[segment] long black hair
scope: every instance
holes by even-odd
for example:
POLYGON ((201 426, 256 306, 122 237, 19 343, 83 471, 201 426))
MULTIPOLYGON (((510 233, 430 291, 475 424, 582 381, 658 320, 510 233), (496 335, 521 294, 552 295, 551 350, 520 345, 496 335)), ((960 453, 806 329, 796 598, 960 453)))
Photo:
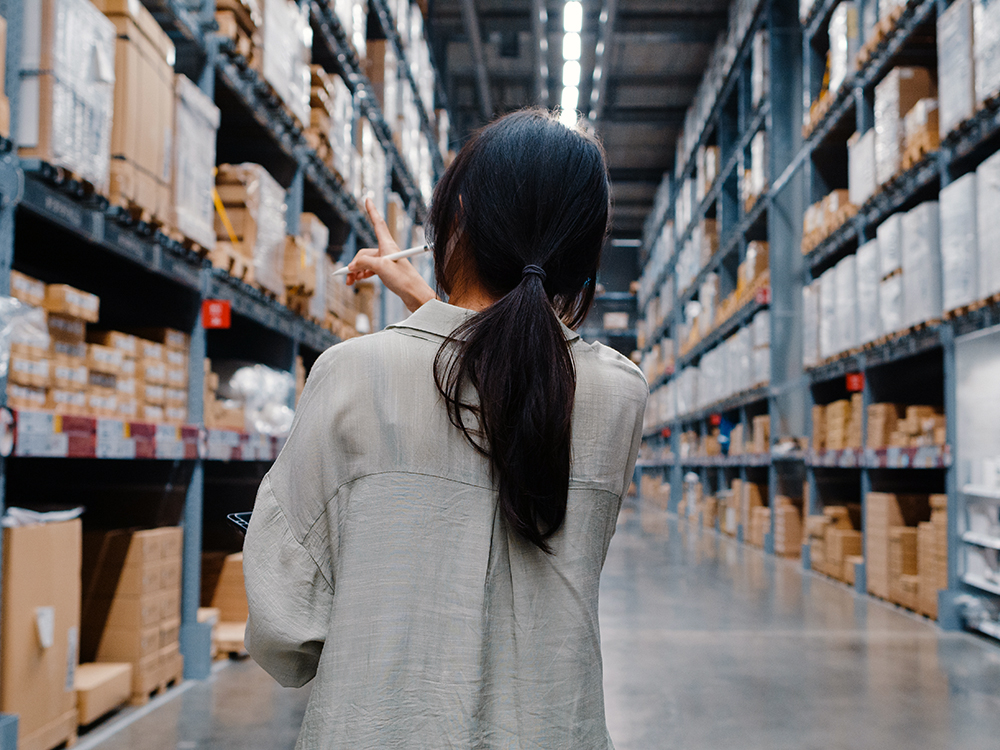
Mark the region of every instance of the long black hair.
POLYGON ((435 380, 448 408, 450 418, 477 450, 489 459, 502 513, 512 530, 547 553, 551 551, 547 540, 559 529, 565 519, 570 469, 571 418, 576 386, 576 372, 560 320, 574 328, 584 321, 593 301, 601 251, 609 229, 610 188, 603 148, 595 138, 578 127, 568 127, 545 109, 528 109, 509 114, 487 125, 467 142, 436 187, 428 220, 428 233, 434 248, 437 284, 448 295, 460 284, 475 281, 496 302, 468 319, 439 350, 435 362, 435 380), (477 391, 479 401, 469 401, 469 384, 477 391))

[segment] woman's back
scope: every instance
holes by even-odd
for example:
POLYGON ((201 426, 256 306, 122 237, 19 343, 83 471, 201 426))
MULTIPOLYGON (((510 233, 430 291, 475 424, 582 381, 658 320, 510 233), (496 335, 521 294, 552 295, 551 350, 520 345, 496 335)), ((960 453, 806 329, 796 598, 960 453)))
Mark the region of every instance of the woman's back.
POLYGON ((634 364, 604 346, 586 344, 565 328, 576 371, 569 490, 564 523, 548 540, 552 555, 511 532, 498 506, 489 462, 451 422, 433 377, 434 359, 446 336, 473 313, 432 300, 404 322, 384 332, 334 347, 316 362, 288 444, 262 485, 246 545, 246 574, 251 613, 247 643, 252 655, 284 684, 302 684, 317 676, 300 739, 301 748, 528 748, 600 750, 611 746, 605 726, 597 605, 600 572, 635 458, 648 387, 634 364))

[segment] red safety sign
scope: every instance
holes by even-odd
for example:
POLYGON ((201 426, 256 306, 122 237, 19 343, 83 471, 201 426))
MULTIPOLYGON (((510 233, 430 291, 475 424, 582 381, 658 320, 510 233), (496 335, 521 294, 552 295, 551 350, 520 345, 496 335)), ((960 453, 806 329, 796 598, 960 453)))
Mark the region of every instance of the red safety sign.
POLYGON ((864 374, 859 372, 857 373, 848 373, 846 376, 846 388, 848 392, 855 393, 862 392, 864 388, 864 374))
POLYGON ((227 329, 231 327, 231 303, 226 300, 203 300, 202 321, 204 329, 227 329))

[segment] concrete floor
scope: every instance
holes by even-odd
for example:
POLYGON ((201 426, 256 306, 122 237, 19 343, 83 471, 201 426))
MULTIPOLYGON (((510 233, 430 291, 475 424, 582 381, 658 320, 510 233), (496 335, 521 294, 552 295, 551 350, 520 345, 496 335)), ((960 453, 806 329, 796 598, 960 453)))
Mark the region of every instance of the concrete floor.
MULTIPOLYGON (((801 571, 798 562, 779 560, 666 517, 626 513, 611 547, 603 579, 601 612, 608 722, 617 750, 726 750, 902 750, 998 747, 1000 734, 1000 647, 971 635, 944 633, 922 619, 856 594, 845 586, 801 571)), ((129 724, 109 738, 82 737, 80 748, 107 750, 291 750, 309 692, 278 688, 252 661, 231 664, 204 683, 186 683, 180 695, 147 712, 121 718, 129 724)))

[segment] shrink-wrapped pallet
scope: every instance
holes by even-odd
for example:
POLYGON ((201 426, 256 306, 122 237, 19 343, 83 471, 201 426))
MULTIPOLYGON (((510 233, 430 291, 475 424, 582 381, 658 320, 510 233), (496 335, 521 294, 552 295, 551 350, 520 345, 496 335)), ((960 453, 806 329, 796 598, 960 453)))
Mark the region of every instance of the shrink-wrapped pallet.
POLYGON ((306 127, 310 121, 310 101, 312 33, 309 20, 309 12, 305 6, 301 7, 292 0, 262 0, 263 27, 261 31, 260 67, 263 76, 292 113, 306 127))
POLYGON ((862 135, 855 133, 848 142, 848 159, 849 169, 848 182, 850 203, 858 207, 863 206, 875 192, 877 187, 875 173, 875 128, 871 128, 862 135))
POLYGON ((1000 91, 1000 0, 973 0, 973 16, 974 38, 973 44, 975 68, 974 79, 977 104, 981 104, 1000 91))
POLYGON ((879 282, 879 315, 881 335, 891 334, 904 328, 904 320, 903 275, 897 272, 887 277, 879 282))
POLYGON ((817 365, 821 359, 819 349, 819 310, 820 282, 817 280, 803 287, 803 365, 808 368, 817 365))
POLYGON ((1000 213, 1000 151, 982 162, 976 171, 978 271, 979 282, 978 293, 979 298, 984 299, 1000 292, 1000 223, 995 219, 1000 213))
MULTIPOLYGON (((381 107, 383 116, 386 122, 395 125, 398 117, 398 95, 399 75, 398 64, 394 44, 389 40, 367 40, 367 54, 365 64, 366 73, 381 107)), ((447 130, 447 118, 445 114, 444 126, 447 130)))
MULTIPOLYGON (((284 189, 260 164, 245 163, 237 165, 222 165, 218 168, 217 187, 229 221, 235 231, 239 252, 252 261, 256 283, 279 296, 284 294, 283 266, 286 229, 286 195, 284 189)), ((220 239, 229 240, 228 229, 217 214, 215 231, 220 239)))
POLYGON ((941 238, 940 242, 943 309, 947 311, 969 304, 978 298, 978 254, 976 208, 976 174, 969 173, 941 189, 939 197, 941 238))
POLYGON ((71 171, 80 179, 92 183, 98 191, 105 192, 109 186, 110 154, 114 92, 116 28, 89 0, 35 0, 22 5, 24 9, 17 136, 20 155, 45 161, 71 171))
POLYGON ((875 340, 881 335, 879 308, 879 286, 880 278, 879 271, 878 240, 876 239, 865 243, 858 248, 856 259, 857 305, 856 309, 857 327, 857 341, 860 346, 875 340))
POLYGON ((751 331, 753 348, 761 348, 770 346, 770 314, 769 310, 763 310, 755 314, 751 322, 751 331))
POLYGON ((940 318, 942 311, 942 299, 939 206, 938 201, 927 201, 910 210, 903 217, 903 326, 910 327, 923 322, 940 318))
POLYGON ((937 24, 938 73, 939 85, 939 134, 942 139, 957 126, 974 115, 976 108, 976 99, 973 52, 973 40, 972 5, 971 0, 956 0, 939 16, 937 24))
POLYGON ((836 268, 831 268, 822 274, 819 280, 820 287, 819 312, 819 347, 821 360, 834 356, 838 353, 839 334, 837 328, 837 289, 836 268))
POLYGON ((831 15, 829 25, 829 92, 837 92, 845 81, 855 72, 857 55, 860 44, 860 34, 857 4, 850 0, 843 0, 836 7, 831 15))
POLYGON ((875 124, 875 170, 878 184, 885 184, 901 170, 904 139, 904 117, 919 100, 933 97, 937 94, 929 69, 917 67, 897 67, 892 69, 875 88, 874 120, 875 124))
POLYGON ((902 213, 898 213, 888 216, 878 227, 876 233, 879 250, 879 274, 882 279, 902 268, 902 213))
POLYGON ((836 331, 837 351, 846 351, 858 346, 857 320, 857 288, 856 255, 848 255, 835 266, 836 300, 836 331))
POLYGON ((176 106, 173 151, 174 164, 172 172, 173 184, 173 223, 176 229, 188 238, 208 249, 213 247, 216 240, 212 192, 215 180, 213 172, 216 161, 216 142, 221 113, 213 101, 185 76, 177 75, 175 81, 175 102, 176 106))

